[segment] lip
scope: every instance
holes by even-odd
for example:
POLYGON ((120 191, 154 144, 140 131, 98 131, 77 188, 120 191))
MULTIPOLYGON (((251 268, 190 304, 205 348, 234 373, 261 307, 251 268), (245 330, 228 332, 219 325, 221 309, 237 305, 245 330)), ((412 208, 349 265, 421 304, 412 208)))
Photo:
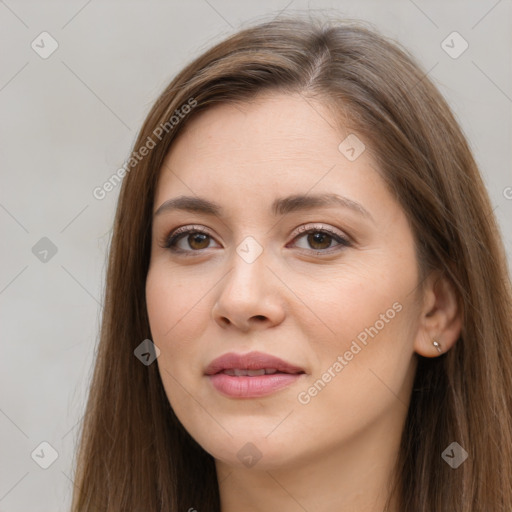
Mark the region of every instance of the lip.
POLYGON ((213 360, 207 367, 205 371, 205 375, 213 375, 228 369, 239 369, 256 370, 268 368, 274 368, 280 372, 291 374, 300 373, 304 373, 304 369, 283 360, 275 356, 260 352, 250 352, 245 354, 227 353, 213 360))
POLYGON ((205 374, 216 390, 225 396, 239 398, 253 398, 266 396, 295 382, 305 375, 304 369, 274 356, 260 352, 250 352, 245 354, 227 353, 212 361, 205 370, 205 374), (237 369, 256 370, 273 368, 282 373, 267 374, 259 376, 234 376, 220 373, 224 370, 237 369))

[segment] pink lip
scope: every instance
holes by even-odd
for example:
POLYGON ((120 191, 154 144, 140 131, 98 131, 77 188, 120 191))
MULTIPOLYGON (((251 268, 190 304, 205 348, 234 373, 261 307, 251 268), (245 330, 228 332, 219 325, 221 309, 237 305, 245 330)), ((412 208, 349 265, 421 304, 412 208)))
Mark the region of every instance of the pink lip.
POLYGON ((302 377, 303 374, 279 374, 256 376, 252 377, 248 376, 232 376, 222 373, 207 376, 215 388, 215 389, 226 396, 240 398, 250 398, 263 397, 291 384, 302 377))
POLYGON ((205 373, 216 390, 229 397, 246 398, 262 397, 270 394, 297 381, 305 373, 303 369, 274 356, 259 352, 251 352, 244 354, 228 353, 214 360, 207 366, 205 373), (258 376, 232 376, 221 372, 228 369, 244 369, 249 370, 268 369, 273 368, 282 373, 269 374, 258 376))

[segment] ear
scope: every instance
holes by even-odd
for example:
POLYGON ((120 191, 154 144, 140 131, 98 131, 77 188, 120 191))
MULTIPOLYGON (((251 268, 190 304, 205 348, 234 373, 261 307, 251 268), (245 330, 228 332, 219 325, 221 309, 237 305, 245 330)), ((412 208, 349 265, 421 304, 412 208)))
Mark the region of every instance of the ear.
POLYGON ((433 271, 427 278, 423 287, 423 301, 420 313, 418 330, 414 345, 415 351, 420 355, 426 357, 436 357, 448 351, 459 338, 462 326, 462 312, 459 306, 456 291, 451 281, 441 271, 433 271), (435 346, 434 340, 438 343, 439 349, 435 346))

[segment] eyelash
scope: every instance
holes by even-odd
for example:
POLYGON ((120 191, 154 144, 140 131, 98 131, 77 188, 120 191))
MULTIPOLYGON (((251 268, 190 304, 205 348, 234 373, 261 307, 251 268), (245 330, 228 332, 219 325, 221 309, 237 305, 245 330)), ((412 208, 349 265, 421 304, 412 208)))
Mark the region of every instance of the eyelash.
MULTIPOLYGON (((204 249, 196 250, 191 249, 187 250, 176 248, 175 244, 182 238, 188 235, 195 234, 203 234, 212 238, 208 231, 199 226, 186 226, 177 229, 168 235, 161 246, 177 254, 182 254, 186 256, 195 256, 203 252, 204 249)), ((339 244, 336 246, 324 250, 306 249, 300 249, 308 253, 327 254, 341 250, 352 245, 351 241, 330 229, 325 227, 309 227, 311 228, 302 230, 293 238, 293 242, 311 233, 321 233, 327 235, 339 244)))

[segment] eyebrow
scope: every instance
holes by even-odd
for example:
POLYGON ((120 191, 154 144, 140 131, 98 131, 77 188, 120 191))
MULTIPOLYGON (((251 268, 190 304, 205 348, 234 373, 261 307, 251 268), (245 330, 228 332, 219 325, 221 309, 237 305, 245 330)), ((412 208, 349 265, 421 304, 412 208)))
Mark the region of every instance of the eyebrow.
MULTIPOLYGON (((271 211, 274 216, 283 215, 293 212, 313 209, 320 207, 331 207, 336 206, 349 209, 375 222, 370 213, 360 204, 348 198, 333 193, 313 194, 297 194, 282 198, 275 199, 271 207, 271 211)), ((223 210, 222 206, 207 199, 196 196, 180 196, 166 201, 158 207, 154 214, 155 217, 163 213, 176 210, 192 212, 221 217, 223 210)))

